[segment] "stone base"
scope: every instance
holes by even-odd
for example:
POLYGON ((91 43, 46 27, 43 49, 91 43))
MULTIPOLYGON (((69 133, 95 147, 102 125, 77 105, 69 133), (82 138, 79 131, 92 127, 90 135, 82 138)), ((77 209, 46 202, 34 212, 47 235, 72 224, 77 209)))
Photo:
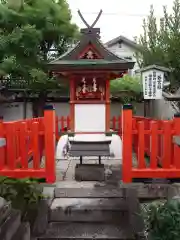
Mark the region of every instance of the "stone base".
POLYGON ((105 171, 104 164, 77 164, 75 168, 75 180, 78 181, 104 181, 105 179, 105 171))

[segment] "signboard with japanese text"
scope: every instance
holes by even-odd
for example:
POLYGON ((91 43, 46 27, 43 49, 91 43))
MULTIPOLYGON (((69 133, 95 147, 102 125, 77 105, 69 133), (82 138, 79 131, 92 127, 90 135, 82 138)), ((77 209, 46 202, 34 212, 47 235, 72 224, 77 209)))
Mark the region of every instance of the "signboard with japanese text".
POLYGON ((164 72, 162 71, 157 70, 153 69, 155 70, 149 70, 145 72, 142 72, 142 76, 143 88, 144 99, 162 99, 162 92, 164 80, 164 72))

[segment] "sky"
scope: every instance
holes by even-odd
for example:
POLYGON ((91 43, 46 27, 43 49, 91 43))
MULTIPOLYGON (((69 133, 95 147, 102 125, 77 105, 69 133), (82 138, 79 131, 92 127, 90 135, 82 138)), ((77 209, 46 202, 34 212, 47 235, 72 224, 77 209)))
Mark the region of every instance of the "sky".
POLYGON ((139 36, 142 32, 142 24, 143 18, 147 16, 149 12, 150 6, 153 4, 155 10, 155 14, 158 19, 163 15, 163 5, 167 6, 168 10, 171 11, 172 7, 173 0, 68 0, 69 5, 72 12, 72 21, 77 24, 80 28, 84 28, 85 26, 77 12, 79 8, 80 12, 81 11, 86 21, 90 24, 95 20, 98 13, 102 8, 103 13, 95 27, 100 27, 101 31, 101 38, 104 43, 112 39, 121 35, 133 40, 135 36, 139 36))

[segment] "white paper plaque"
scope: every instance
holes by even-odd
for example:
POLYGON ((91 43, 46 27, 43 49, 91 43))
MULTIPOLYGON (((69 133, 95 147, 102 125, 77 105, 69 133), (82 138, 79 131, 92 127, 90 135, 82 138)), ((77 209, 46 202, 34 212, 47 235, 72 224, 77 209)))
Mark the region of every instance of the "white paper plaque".
POLYGON ((142 76, 143 88, 144 99, 162 99, 162 92, 164 80, 164 72, 157 70, 153 69, 155 70, 149 70, 145 72, 142 72, 142 76))

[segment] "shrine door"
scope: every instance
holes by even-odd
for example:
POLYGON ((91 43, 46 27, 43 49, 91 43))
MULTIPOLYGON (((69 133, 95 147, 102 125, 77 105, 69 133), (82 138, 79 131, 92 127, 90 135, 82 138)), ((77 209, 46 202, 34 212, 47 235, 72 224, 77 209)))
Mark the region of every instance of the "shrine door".
POLYGON ((75 132, 77 132, 88 133, 86 134, 76 134, 75 138, 80 141, 101 141, 105 140, 105 133, 106 121, 105 104, 75 104, 75 132), (89 133, 87 132, 91 133, 92 134, 88 134, 89 133))

